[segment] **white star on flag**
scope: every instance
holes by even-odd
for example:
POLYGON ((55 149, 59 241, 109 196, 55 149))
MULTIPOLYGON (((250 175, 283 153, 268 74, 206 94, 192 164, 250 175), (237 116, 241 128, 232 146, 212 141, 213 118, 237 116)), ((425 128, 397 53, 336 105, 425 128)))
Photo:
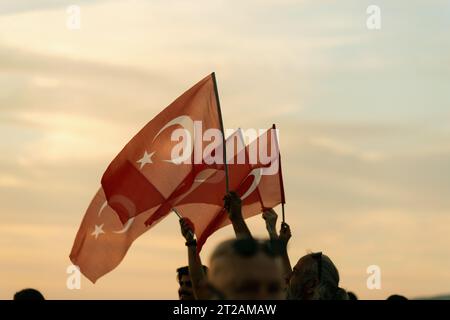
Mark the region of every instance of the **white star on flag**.
POLYGON ((104 233, 103 228, 104 224, 99 225, 101 226, 95 225, 95 231, 90 234, 96 237, 94 238, 97 239, 100 234, 105 234, 105 231, 104 233))
POLYGON ((139 163, 140 163, 140 169, 142 169, 145 165, 146 164, 151 164, 152 162, 151 158, 154 154, 156 152, 153 152, 149 154, 145 150, 143 157, 136 162, 139 163))

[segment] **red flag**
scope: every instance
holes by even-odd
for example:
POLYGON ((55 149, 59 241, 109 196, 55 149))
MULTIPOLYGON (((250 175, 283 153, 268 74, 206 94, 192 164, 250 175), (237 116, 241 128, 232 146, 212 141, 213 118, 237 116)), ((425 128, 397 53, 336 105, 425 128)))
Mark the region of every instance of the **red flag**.
MULTIPOLYGON (((109 205, 119 216, 122 223, 126 223, 129 219, 145 211, 160 205, 169 199, 173 198, 173 194, 183 183, 186 188, 192 183, 195 172, 195 163, 199 163, 199 159, 193 159, 200 153, 200 158, 207 143, 203 142, 201 131, 209 129, 221 130, 221 118, 217 103, 218 99, 216 93, 214 75, 211 74, 192 87, 149 122, 124 148, 111 163, 102 177, 102 185, 109 205), (176 133, 175 129, 183 129, 188 136, 176 135, 176 141, 172 140, 172 135, 176 133), (195 151, 193 146, 200 149, 195 151), (185 148, 180 148, 181 144, 185 148)), ((151 220, 155 222, 170 211, 161 211, 151 220)))
MULTIPOLYGON (((244 149, 247 165, 228 164, 230 184, 230 190, 235 190, 242 199, 242 212, 245 219, 261 212, 266 209, 275 207, 284 200, 284 195, 280 167, 278 143, 275 130, 269 129, 244 149), (258 155, 257 161, 249 164, 249 160, 256 151, 258 155), (268 157, 269 161, 261 159, 260 155, 265 153, 268 157)), ((225 177, 223 171, 219 170, 197 184, 192 186, 192 190, 173 205, 181 215, 187 218, 192 222, 197 239, 197 247, 199 252, 209 236, 217 230, 231 223, 226 212, 223 207, 223 194, 218 194, 215 190, 222 187, 225 182, 225 177)))
POLYGON ((124 226, 115 211, 108 204, 103 189, 100 188, 90 204, 83 219, 77 234, 70 254, 70 258, 73 263, 78 266, 83 274, 94 283, 99 278, 112 270, 119 265, 134 240, 150 228, 145 226, 144 221, 157 209, 156 207, 128 220, 124 226))
POLYGON ((222 129, 218 100, 214 74, 210 74, 182 95, 153 119, 130 141, 111 163, 102 178, 102 187, 97 193, 89 206, 78 231, 70 255, 71 262, 80 267, 81 272, 93 282, 116 267, 122 260, 134 240, 151 227, 143 223, 151 218, 153 223, 157 223, 167 212, 161 211, 161 204, 177 196, 176 192, 190 187, 198 170, 205 168, 203 161, 203 152, 206 146, 202 138, 202 131, 209 129, 222 129), (182 141, 187 153, 171 155, 174 149, 180 141, 172 141, 171 137, 175 129, 184 128, 190 135, 182 141), (199 154, 200 160, 193 158, 199 154))
MULTIPOLYGON (((167 212, 178 205, 188 203, 214 203, 221 202, 226 192, 226 176, 224 164, 215 162, 216 153, 223 150, 223 143, 221 143, 206 156, 203 165, 196 166, 195 175, 190 185, 182 184, 179 189, 174 192, 173 197, 165 202, 154 215, 152 215, 146 223, 148 225, 152 224, 155 218, 159 216, 159 211, 163 212, 167 212)), ((237 188, 241 182, 252 168, 245 160, 237 163, 238 158, 245 154, 245 142, 242 135, 241 130, 236 130, 226 141, 228 174, 229 178, 229 187, 232 189, 237 188)))

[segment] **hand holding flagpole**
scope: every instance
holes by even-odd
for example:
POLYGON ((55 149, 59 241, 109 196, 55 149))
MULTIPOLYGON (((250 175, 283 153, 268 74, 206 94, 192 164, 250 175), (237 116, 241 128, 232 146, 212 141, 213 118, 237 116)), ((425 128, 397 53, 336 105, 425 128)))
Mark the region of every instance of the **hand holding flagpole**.
MULTIPOLYGON (((180 223, 181 224, 184 218, 182 217, 176 209, 177 208, 172 208, 172 211, 176 214, 179 219, 180 223)), ((190 239, 194 239, 195 236, 193 232, 189 229, 187 232, 190 238, 190 239)), ((182 227, 183 229, 183 226, 182 227)), ((184 237, 184 234, 183 235, 184 237)))

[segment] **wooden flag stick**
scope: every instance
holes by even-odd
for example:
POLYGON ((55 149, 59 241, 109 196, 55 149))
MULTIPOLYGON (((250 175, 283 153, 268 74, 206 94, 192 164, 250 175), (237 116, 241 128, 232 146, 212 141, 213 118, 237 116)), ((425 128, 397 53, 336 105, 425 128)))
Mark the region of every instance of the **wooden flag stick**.
POLYGON ((222 115, 219 97, 217 84, 215 74, 215 72, 211 73, 213 81, 217 107, 218 108, 218 112, 221 130, 222 134, 223 146, 223 159, 225 171, 226 185, 226 192, 228 195, 229 189, 229 183, 228 170, 227 159, 226 144, 226 140, 224 130, 222 115))
POLYGON ((279 180, 281 191, 280 189, 281 194, 282 212, 282 222, 285 223, 285 196, 283 179, 282 175, 281 162, 281 154, 279 145, 278 141, 278 137, 275 124, 273 124, 272 129, 275 130, 276 140, 275 138, 278 153, 279 159, 278 157, 279 163, 279 176, 280 180, 279 180))
MULTIPOLYGON (((172 210, 177 216, 181 221, 182 217, 176 209, 177 208, 172 208, 172 210)), ((194 233, 190 230, 189 231, 192 236, 193 237, 194 237, 194 233)))
POLYGON ((177 208, 172 208, 172 211, 177 215, 179 219, 182 219, 181 215, 180 215, 176 209, 177 208))

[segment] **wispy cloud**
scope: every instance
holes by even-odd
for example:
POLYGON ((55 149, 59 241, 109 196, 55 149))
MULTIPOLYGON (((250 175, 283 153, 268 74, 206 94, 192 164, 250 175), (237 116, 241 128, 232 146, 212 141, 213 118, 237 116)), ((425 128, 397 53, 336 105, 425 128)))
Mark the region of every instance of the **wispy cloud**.
MULTIPOLYGON (((7 288, 1 297, 8 298, 22 286, 37 286, 54 298, 176 298, 174 270, 187 262, 176 219, 172 216, 138 241, 121 266, 94 286, 87 284, 81 292, 70 292, 64 287, 67 258, 77 227, 108 163, 130 138, 148 121, 193 83, 212 71, 217 71, 225 127, 266 128, 275 122, 280 131, 287 199, 287 217, 294 234, 290 250, 293 262, 309 249, 327 251, 338 264, 344 286, 357 291, 361 297, 382 298, 395 291, 409 295, 429 294, 448 290, 450 262, 445 255, 449 222, 446 217, 450 209, 450 134, 448 102, 449 41, 445 34, 449 16, 442 15, 446 0, 424 5, 421 1, 405 2, 380 1, 384 19, 382 30, 374 34, 365 28, 365 4, 358 1, 321 3, 316 1, 133 1, 81 1, 82 29, 75 32, 65 27, 67 1, 0 1, 0 148, 0 208, 3 222, 0 226, 0 260, 8 262, 1 265, 0 276, 7 275, 7 288), (382 292, 369 292, 365 287, 365 269, 370 264, 380 264, 385 278, 382 292), (155 287, 142 286, 142 279, 152 281, 155 287), (153 262, 156 255, 162 263, 153 262)), ((202 255, 206 263, 214 245, 233 234, 230 227, 211 236, 202 255)), ((256 216, 248 221, 256 236, 266 236, 263 220, 256 216)))
MULTIPOLYGON (((27 12, 37 11, 41 11, 58 8, 64 8, 74 3, 70 0, 41 0, 37 1, 21 0, 10 1, 6 0, 0 0, 0 15, 9 15, 27 12)), ((76 2, 79 4, 88 5, 94 2, 106 1, 108 0, 80 0, 76 2)))

